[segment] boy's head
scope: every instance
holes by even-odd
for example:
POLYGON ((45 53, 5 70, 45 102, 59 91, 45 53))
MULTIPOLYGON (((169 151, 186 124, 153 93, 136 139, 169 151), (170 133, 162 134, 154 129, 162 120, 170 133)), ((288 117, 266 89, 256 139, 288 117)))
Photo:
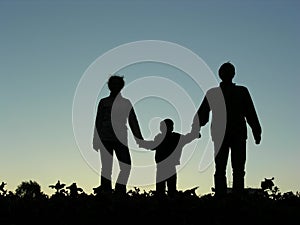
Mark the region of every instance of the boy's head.
POLYGON ((108 86, 109 90, 113 93, 119 93, 121 91, 125 84, 124 77, 122 76, 113 75, 111 76, 110 77, 108 81, 108 86))
POLYGON ((165 120, 161 121, 160 125, 160 129, 162 133, 172 132, 174 128, 174 123, 171 119, 167 118, 168 119, 163 119, 165 120))
POLYGON ((225 62, 227 63, 222 64, 219 69, 218 73, 220 78, 221 78, 221 80, 225 82, 228 81, 226 82, 231 82, 235 75, 235 69, 234 65, 229 62, 225 62))

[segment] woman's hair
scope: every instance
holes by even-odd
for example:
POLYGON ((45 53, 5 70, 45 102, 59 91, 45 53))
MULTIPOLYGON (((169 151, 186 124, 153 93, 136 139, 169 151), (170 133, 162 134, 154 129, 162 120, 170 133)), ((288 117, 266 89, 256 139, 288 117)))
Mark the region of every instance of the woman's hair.
POLYGON ((122 76, 115 75, 111 75, 108 80, 108 88, 112 91, 121 91, 121 90, 124 86, 125 84, 124 77, 122 76))

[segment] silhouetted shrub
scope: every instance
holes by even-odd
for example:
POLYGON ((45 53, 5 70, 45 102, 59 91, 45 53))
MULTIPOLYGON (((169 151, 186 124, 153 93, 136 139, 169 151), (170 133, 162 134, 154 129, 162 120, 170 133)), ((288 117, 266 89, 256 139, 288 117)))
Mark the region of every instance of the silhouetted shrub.
POLYGON ((46 197, 46 196, 41 190, 41 186, 35 181, 29 180, 31 181, 24 181, 17 187, 16 192, 15 190, 17 196, 21 198, 35 198, 46 197))

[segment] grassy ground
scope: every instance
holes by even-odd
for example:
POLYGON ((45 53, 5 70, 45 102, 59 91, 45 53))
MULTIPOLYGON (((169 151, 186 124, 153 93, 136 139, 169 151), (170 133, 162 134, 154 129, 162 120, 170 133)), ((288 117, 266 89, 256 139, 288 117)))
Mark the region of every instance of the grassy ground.
POLYGON ((250 225, 257 224, 299 224, 300 201, 300 197, 299 193, 284 193, 264 192, 264 194, 252 193, 239 197, 229 194, 222 198, 217 198, 212 194, 200 196, 190 193, 180 193, 176 196, 171 198, 167 196, 158 198, 152 193, 141 192, 137 189, 125 195, 109 194, 96 194, 74 193, 58 192, 50 196, 45 195, 40 192, 22 192, 18 194, 10 192, 0 195, 0 225, 26 224, 30 225, 37 224, 69 225, 78 224, 86 225, 93 224, 129 224, 134 225, 167 224, 185 225, 202 224, 220 225, 227 224, 233 225, 236 224, 250 225))

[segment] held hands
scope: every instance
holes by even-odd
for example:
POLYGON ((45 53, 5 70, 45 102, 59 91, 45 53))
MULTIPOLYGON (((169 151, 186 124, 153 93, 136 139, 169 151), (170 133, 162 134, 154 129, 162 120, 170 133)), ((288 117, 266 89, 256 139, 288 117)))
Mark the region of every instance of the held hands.
POLYGON ((140 139, 136 141, 139 147, 147 150, 152 150, 153 144, 153 142, 152 141, 142 140, 140 139))
POLYGON ((198 133, 194 133, 190 132, 192 133, 187 134, 190 135, 195 139, 200 139, 201 137, 201 133, 199 132, 200 133, 196 132, 198 133))
POLYGON ((144 148, 145 142, 143 139, 136 139, 136 142, 140 148, 144 148))
POLYGON ((200 131, 192 130, 191 131, 189 134, 193 136, 195 138, 200 139, 201 138, 201 134, 200 131))
POLYGON ((195 138, 199 138, 197 139, 201 138, 201 132, 200 134, 201 128, 198 124, 194 122, 191 126, 191 129, 190 134, 195 138))

